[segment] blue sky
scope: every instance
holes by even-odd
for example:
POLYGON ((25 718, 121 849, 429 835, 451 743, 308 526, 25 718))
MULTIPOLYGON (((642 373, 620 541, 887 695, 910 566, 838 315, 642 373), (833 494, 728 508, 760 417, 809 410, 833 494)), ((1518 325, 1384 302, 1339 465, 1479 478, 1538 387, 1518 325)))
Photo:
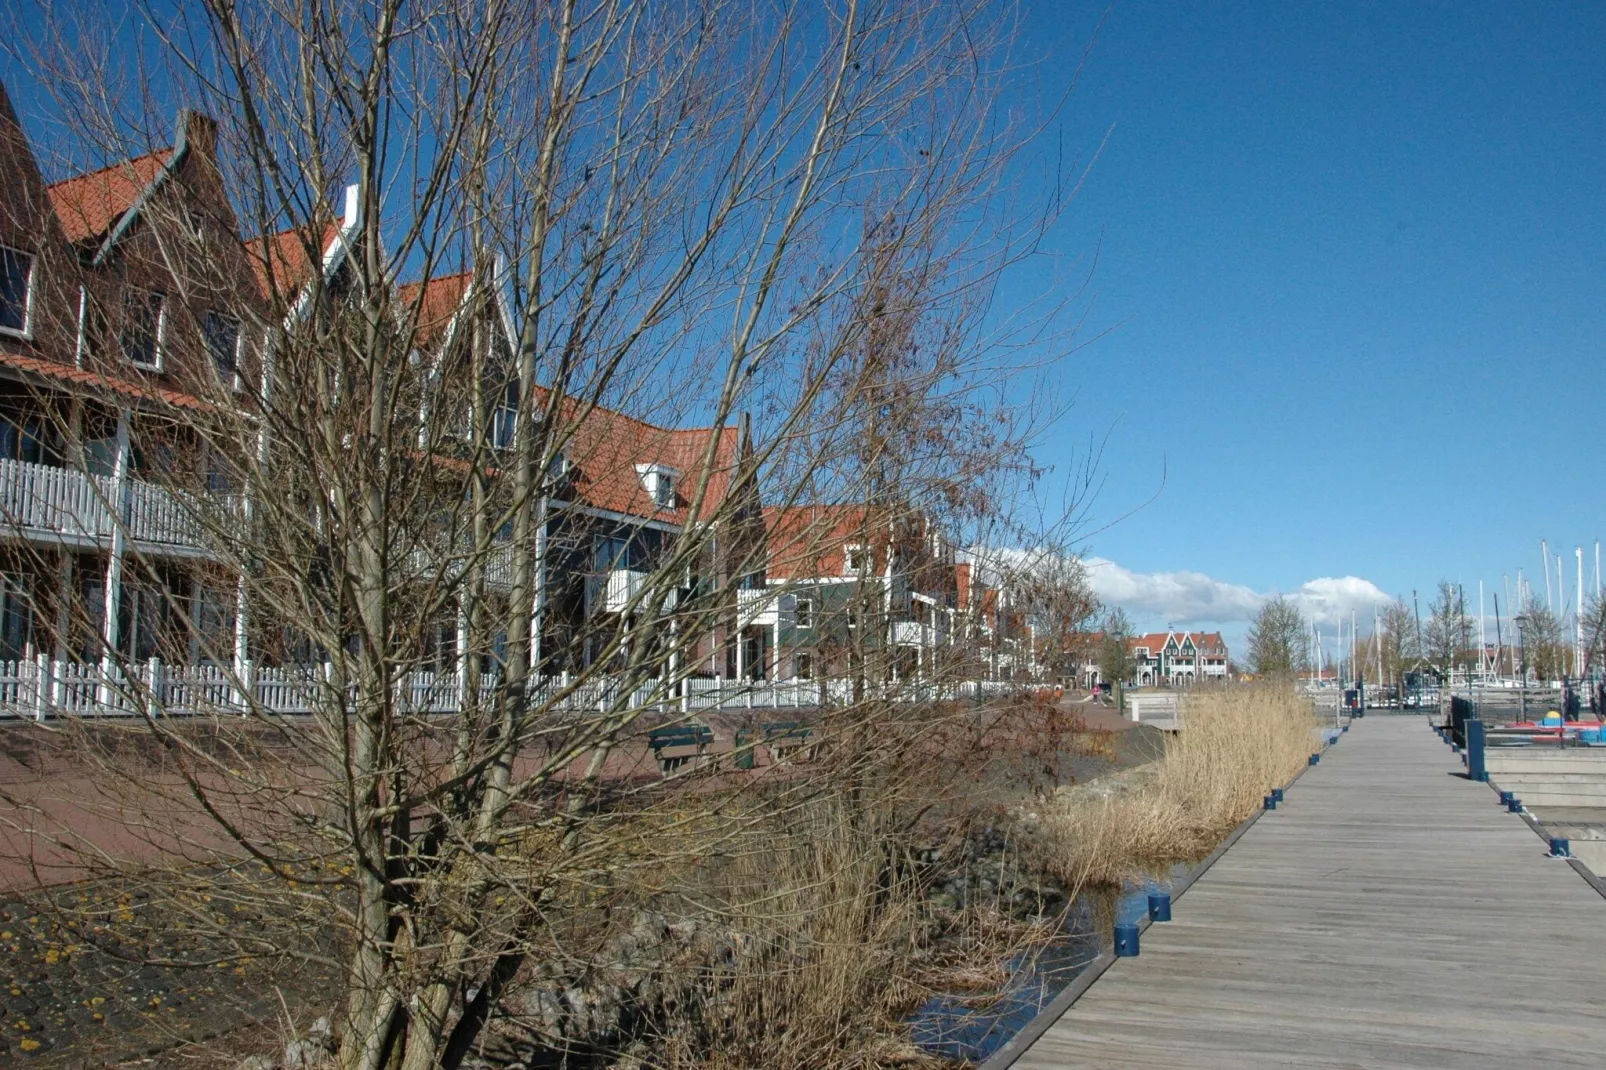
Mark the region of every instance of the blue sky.
MULTIPOLYGON (((1080 390, 1078 409, 1045 442, 1044 458, 1062 457, 1113 424, 1095 521, 1109 521, 1166 485, 1152 505, 1090 538, 1089 553, 1108 562, 1094 577, 1144 625, 1221 624, 1235 638, 1258 593, 1303 592, 1308 607, 1332 618, 1356 604, 1367 619, 1375 592, 1422 594, 1423 610, 1439 577, 1495 588, 1520 566, 1537 582, 1540 537, 1566 547, 1569 585, 1573 547, 1602 535, 1599 474, 1606 366, 1606 3, 1171 3, 1117 0, 1062 120, 1065 141, 1085 151, 1109 131, 1108 143, 1051 244, 1068 258, 1099 253, 1088 300, 1088 330, 1114 329, 1078 354, 1065 380, 1080 390)), ((1073 70, 1105 6, 1039 3, 1026 17, 1025 41, 1049 51, 1044 81, 1073 70)))

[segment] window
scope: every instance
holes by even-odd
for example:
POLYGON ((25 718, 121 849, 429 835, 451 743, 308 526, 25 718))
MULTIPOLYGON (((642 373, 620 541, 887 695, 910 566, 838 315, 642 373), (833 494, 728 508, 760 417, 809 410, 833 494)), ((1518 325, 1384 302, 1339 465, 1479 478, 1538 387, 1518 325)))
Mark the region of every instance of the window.
POLYGON ((518 382, 512 382, 507 385, 502 398, 492 417, 492 435, 494 448, 507 449, 514 446, 518 408, 518 382))
POLYGON ((31 463, 47 463, 43 423, 38 417, 30 418, 9 414, 0 416, 0 458, 31 463))
POLYGON ((675 503, 675 478, 678 473, 664 465, 657 463, 636 464, 636 471, 650 500, 655 507, 662 509, 674 508, 675 503))
POLYGON ((83 444, 84 462, 88 473, 93 476, 108 477, 114 475, 117 453, 117 441, 115 437, 98 437, 86 439, 83 444))
POLYGON ((628 567, 628 540, 620 537, 612 537, 594 536, 593 547, 594 571, 599 575, 628 567))
POLYGON ((165 294, 129 289, 124 293, 124 316, 120 340, 123 355, 134 365, 152 370, 161 371, 161 345, 165 314, 165 294))
POLYGON ((801 680, 812 680, 812 655, 808 653, 796 653, 794 657, 794 677, 801 680))
POLYGON ((796 628, 804 629, 813 627, 812 615, 812 600, 807 598, 800 598, 796 599, 795 616, 796 628))
POLYGON ((203 320, 203 332, 208 355, 217 374, 222 381, 232 385, 237 382, 238 360, 240 340, 240 325, 238 319, 215 310, 207 310, 203 320))
POLYGON ((26 577, 7 576, 0 580, 0 660, 14 662, 30 657, 33 651, 33 610, 30 586, 26 577))
POLYGON ((865 571, 867 563, 867 556, 864 548, 856 546, 849 546, 844 549, 844 573, 848 575, 856 575, 865 571))
POLYGON ((31 291, 33 260, 31 256, 8 248, 0 247, 0 330, 13 334, 26 336, 30 329, 31 291))

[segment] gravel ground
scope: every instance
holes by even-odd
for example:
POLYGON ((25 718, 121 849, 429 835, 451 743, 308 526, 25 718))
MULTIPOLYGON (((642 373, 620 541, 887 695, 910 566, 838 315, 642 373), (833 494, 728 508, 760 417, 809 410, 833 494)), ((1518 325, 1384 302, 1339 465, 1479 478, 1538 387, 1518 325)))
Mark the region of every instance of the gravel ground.
MULTIPOLYGON (((194 927, 205 922, 215 903, 202 891, 181 911, 167 917, 134 894, 109 894, 83 886, 53 891, 48 897, 14 898, 0 904, 0 1061, 58 1067, 102 1067, 138 1060, 259 1022, 282 1023, 286 1010, 298 1011, 301 998, 322 988, 317 971, 278 958, 224 957, 194 927), (126 955, 135 946, 144 952, 140 961, 126 955)), ((214 918, 225 909, 218 899, 214 918)))

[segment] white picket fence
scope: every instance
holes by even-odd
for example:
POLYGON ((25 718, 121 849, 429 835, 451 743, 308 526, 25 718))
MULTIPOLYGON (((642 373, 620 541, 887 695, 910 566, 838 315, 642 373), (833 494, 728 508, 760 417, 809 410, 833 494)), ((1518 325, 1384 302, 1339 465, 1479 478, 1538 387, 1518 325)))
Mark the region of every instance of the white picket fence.
MULTIPOLYGON (((278 715, 306 715, 333 699, 326 666, 250 667, 240 675, 225 667, 202 665, 167 666, 157 659, 134 666, 58 661, 43 655, 32 660, 0 661, 0 719, 41 719, 53 717, 207 716, 251 710, 278 715)), ((536 686, 533 703, 571 712, 648 707, 689 713, 716 710, 808 708, 854 701, 854 684, 846 679, 766 681, 690 678, 665 688, 656 678, 635 682, 609 676, 573 682, 568 676, 543 677, 536 686)), ((397 686, 398 704, 409 713, 450 714, 460 709, 459 682, 455 674, 420 671, 406 675, 397 686)), ((884 696, 860 689, 859 698, 881 697, 904 701, 969 700, 1014 692, 1026 685, 994 681, 964 681, 939 684, 906 682, 889 685, 884 696)), ((481 679, 481 702, 491 702, 500 681, 489 674, 481 679)))

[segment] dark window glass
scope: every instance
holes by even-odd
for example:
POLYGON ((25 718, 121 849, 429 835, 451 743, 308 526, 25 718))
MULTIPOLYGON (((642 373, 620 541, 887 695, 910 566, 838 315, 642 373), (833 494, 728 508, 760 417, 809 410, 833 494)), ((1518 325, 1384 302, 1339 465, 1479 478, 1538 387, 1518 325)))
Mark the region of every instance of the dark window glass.
POLYGON ((219 376, 229 382, 237 370, 240 325, 237 319, 210 309, 203 319, 203 329, 208 355, 219 376))
POLYGON ((23 253, 0 247, 0 327, 17 332, 26 331, 28 324, 28 304, 33 258, 23 253))
POLYGON ((153 368, 158 366, 164 295, 135 290, 125 292, 123 325, 120 340, 124 356, 133 364, 153 368))
POLYGON ((46 463, 47 459, 43 438, 43 428, 38 420, 7 415, 0 417, 0 458, 35 463, 46 463))
POLYGON ((3 601, 3 606, 0 610, 0 660, 17 661, 32 656, 33 624, 33 611, 30 587, 25 578, 7 577, 0 584, 0 597, 3 601))
POLYGON ((596 536, 594 540, 594 570, 599 575, 618 569, 629 567, 628 548, 628 541, 622 538, 596 536))

